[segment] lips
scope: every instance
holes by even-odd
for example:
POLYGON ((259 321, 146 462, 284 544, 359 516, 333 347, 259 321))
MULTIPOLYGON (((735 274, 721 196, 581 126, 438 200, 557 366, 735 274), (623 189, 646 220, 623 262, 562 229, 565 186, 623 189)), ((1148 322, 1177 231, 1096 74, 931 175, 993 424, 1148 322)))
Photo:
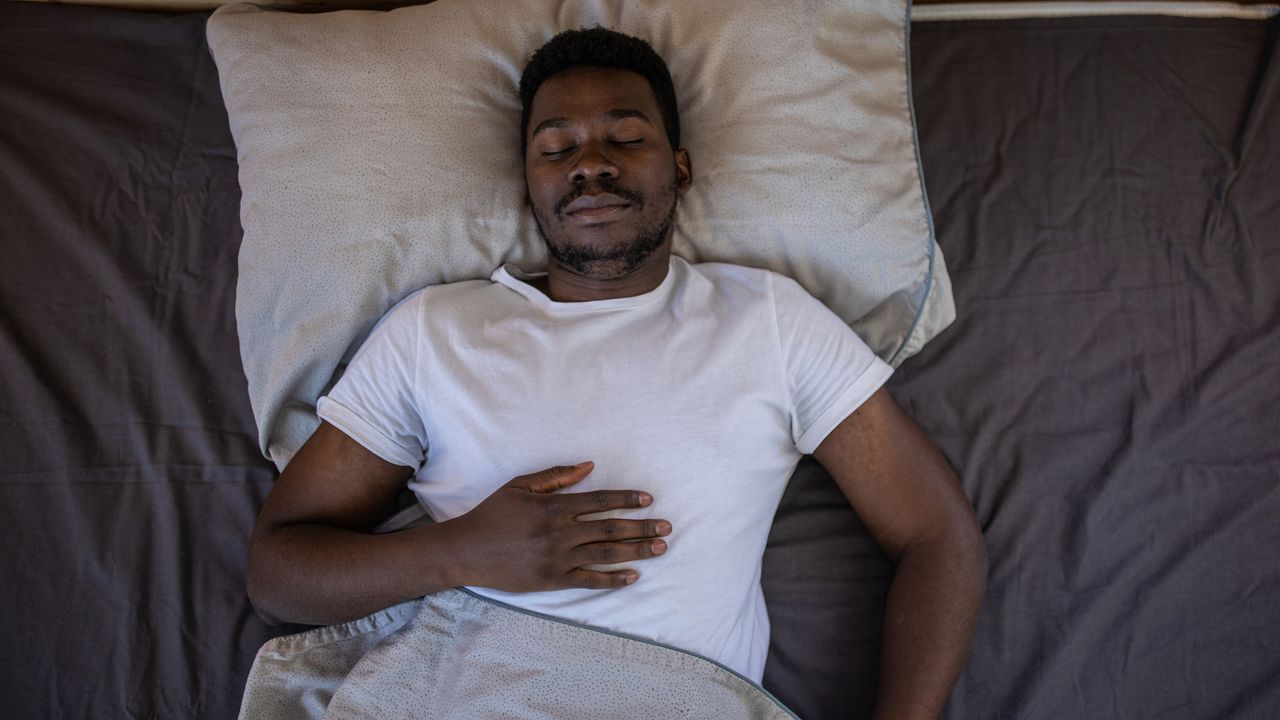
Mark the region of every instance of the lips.
POLYGON ((629 202, 621 197, 608 193, 599 193, 591 195, 582 195, 570 203, 565 209, 565 213, 569 215, 578 215, 589 217, 605 215, 629 206, 629 202))

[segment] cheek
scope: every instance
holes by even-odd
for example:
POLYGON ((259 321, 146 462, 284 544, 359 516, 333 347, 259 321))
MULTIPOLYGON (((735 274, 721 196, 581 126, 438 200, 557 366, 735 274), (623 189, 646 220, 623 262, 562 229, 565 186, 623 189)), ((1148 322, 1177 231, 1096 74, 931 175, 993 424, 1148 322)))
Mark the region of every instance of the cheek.
POLYGON ((550 213, 556 201, 556 197, 550 185, 542 181, 534 174, 526 173, 526 196, 530 205, 537 210, 546 214, 550 213))
POLYGON ((533 191, 531 198, 534 205, 539 211, 548 216, 553 214, 555 204, 558 196, 544 188, 533 191))
POLYGON ((555 216, 555 206, 557 198, 544 193, 542 195, 530 194, 530 208, 538 222, 548 231, 553 227, 560 227, 563 221, 555 216))
POLYGON ((529 190, 530 195, 537 197, 549 197, 555 194, 562 178, 557 169, 545 167, 543 163, 539 163, 538 167, 525 170, 525 183, 529 190))
POLYGON ((678 183, 679 179, 678 169, 673 161, 655 163, 646 169, 644 178, 645 184, 651 194, 656 197, 660 197, 666 194, 673 183, 678 183))

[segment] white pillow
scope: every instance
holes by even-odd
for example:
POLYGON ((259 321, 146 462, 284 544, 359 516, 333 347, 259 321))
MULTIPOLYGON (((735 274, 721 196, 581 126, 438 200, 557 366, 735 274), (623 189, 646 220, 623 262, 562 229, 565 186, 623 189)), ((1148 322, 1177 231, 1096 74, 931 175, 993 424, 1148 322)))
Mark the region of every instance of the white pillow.
POLYGON ((524 198, 518 79, 530 54, 559 31, 599 24, 649 40, 671 69, 681 114, 682 143, 691 153, 694 183, 679 205, 673 250, 690 261, 725 261, 777 270, 796 279, 849 323, 882 358, 897 365, 950 323, 955 314, 945 267, 933 237, 914 135, 908 76, 907 35, 909 11, 905 0, 702 0, 442 0, 387 12, 350 10, 313 14, 268 11, 249 4, 223 6, 206 25, 238 151, 244 234, 237 291, 237 320, 249 392, 264 451, 281 469, 318 424, 313 406, 380 316, 401 297, 428 284, 486 277, 504 261, 532 271, 544 267, 544 248, 524 198))

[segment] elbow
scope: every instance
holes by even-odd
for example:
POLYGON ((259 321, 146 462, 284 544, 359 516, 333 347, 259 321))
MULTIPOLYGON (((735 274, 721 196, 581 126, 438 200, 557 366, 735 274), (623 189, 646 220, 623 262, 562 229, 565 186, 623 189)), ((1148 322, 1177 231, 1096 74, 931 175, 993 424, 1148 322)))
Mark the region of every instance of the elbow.
POLYGON ((270 569, 268 560, 269 550, 262 547, 264 543, 256 534, 250 545, 248 566, 246 574, 246 590, 249 603, 259 617, 269 625, 279 625, 287 622, 280 608, 279 585, 278 577, 270 569))
POLYGON ((985 539, 975 520, 970 517, 946 523, 925 538, 907 547, 900 561, 912 555, 912 560, 928 564, 947 577, 953 589, 979 603, 985 594, 989 568, 989 560, 985 539))
POLYGON ((984 597, 989 571, 989 558, 984 536, 974 520, 963 524, 963 525, 954 535, 951 545, 954 549, 954 561, 961 569, 963 574, 972 580, 975 593, 979 598, 984 597))
POLYGON ((974 543, 976 547, 974 553, 976 556, 974 560, 974 570, 984 596, 989 574, 990 566, 985 539, 980 531, 976 531, 974 543))
POLYGON ((260 619, 270 625, 279 625, 286 622, 272 610, 273 605, 268 589, 263 589, 261 580, 254 580, 255 575, 250 573, 246 581, 248 599, 251 606, 260 619))
POLYGON ((989 571, 989 560, 985 538, 973 509, 967 502, 957 505, 940 525, 944 529, 940 535, 941 545, 947 548, 952 563, 964 576, 970 579, 979 595, 984 594, 989 571))

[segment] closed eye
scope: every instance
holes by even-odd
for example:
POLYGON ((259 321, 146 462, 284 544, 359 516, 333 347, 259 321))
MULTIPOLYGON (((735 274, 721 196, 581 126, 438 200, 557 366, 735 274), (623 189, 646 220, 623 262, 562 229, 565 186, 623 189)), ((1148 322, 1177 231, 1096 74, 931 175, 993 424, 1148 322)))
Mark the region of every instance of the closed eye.
POLYGON ((636 138, 638 139, 624 140, 614 141, 618 144, 625 145, 639 145, 644 141, 643 138, 636 138))
POLYGON ((575 146, 569 147, 557 150, 547 151, 542 152, 543 157, 554 157, 563 155, 575 149, 575 146))

